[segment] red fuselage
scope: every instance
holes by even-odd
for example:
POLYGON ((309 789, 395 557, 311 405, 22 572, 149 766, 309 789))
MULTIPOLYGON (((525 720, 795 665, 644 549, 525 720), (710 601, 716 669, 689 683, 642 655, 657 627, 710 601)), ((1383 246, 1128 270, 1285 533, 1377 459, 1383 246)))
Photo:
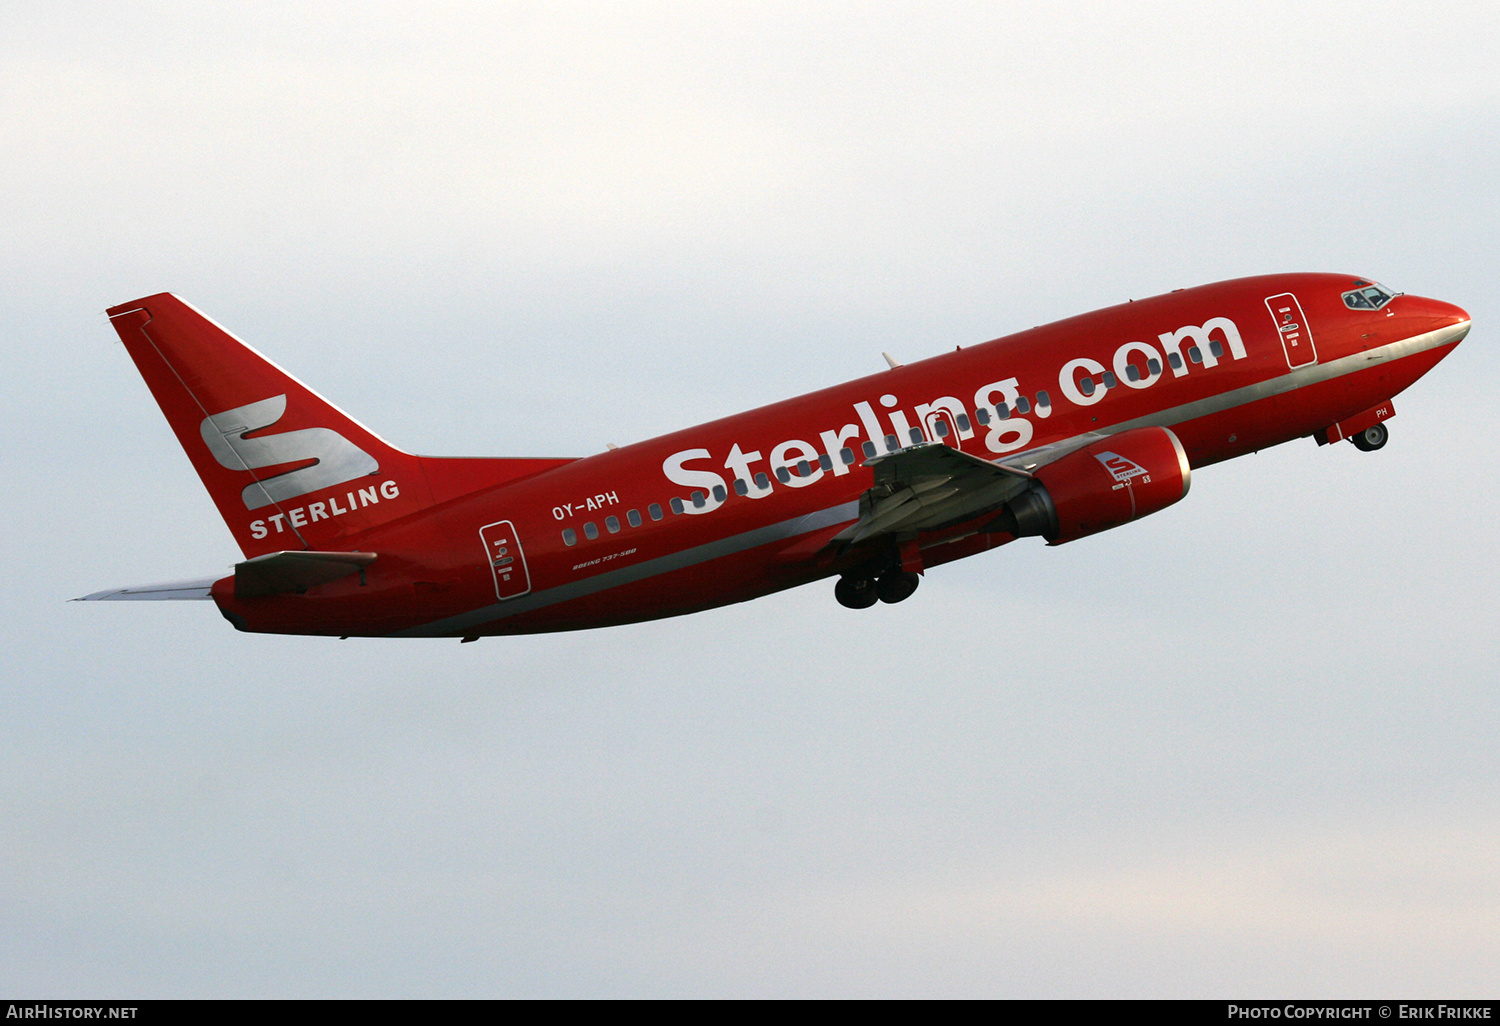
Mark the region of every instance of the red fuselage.
MULTIPOLYGON (((1351 309, 1341 297, 1361 281, 1344 275, 1298 274, 1238 279, 1120 305, 971 346, 716 421, 560 465, 435 505, 358 535, 355 547, 379 554, 366 572, 295 593, 237 599, 231 577, 214 585, 213 598, 236 625, 251 631, 337 635, 465 637, 579 629, 671 616, 740 601, 842 573, 873 557, 869 549, 830 547, 829 540, 860 517, 860 501, 873 484, 868 454, 919 439, 951 445, 983 460, 1005 462, 1081 435, 1163 426, 1176 434, 1192 467, 1215 463, 1345 423, 1388 401, 1441 360, 1464 337, 1469 315, 1446 303, 1401 294, 1378 309, 1351 309)), ((907 557, 928 568, 1014 539, 982 516, 907 539, 907 557)), ((398 493, 439 488, 402 477, 400 468, 376 479, 398 493)), ((357 502, 357 490, 339 485, 298 501, 357 502)), ((257 538, 284 526, 245 515, 257 538)))

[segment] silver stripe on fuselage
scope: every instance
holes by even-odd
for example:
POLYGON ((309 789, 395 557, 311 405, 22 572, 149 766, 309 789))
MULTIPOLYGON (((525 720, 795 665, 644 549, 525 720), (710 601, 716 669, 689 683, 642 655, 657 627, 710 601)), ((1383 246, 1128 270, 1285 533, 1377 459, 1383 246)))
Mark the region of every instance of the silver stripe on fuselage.
POLYGON ((1444 345, 1461 341, 1469 331, 1470 321, 1461 324, 1425 333, 1326 363, 1298 368, 1276 377, 1142 417, 1112 425, 1098 433, 1105 436, 1141 427, 1177 425, 1363 370, 1378 364, 1391 362, 1444 345))
MULTIPOLYGON (((394 632, 391 637, 453 636, 479 625, 589 595, 734 554, 775 541, 788 539, 858 518, 858 499, 632 565, 426 624, 394 632)), ((1142 427, 1170 427, 1305 387, 1462 340, 1469 331, 1470 321, 1428 332, 1330 362, 1293 369, 1276 377, 1029 450, 1006 454, 992 462, 1022 465, 1029 454, 1054 451, 1082 438, 1090 441, 1142 427)))

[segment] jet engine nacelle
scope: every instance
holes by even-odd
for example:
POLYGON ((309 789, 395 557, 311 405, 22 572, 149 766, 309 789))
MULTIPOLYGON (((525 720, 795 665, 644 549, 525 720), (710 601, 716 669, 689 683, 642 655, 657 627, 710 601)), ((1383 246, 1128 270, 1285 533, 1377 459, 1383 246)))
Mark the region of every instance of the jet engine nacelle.
POLYGON ((1031 488, 1009 503, 996 526, 1018 536, 1040 535, 1050 544, 1061 544, 1131 522, 1173 504, 1188 494, 1191 470, 1184 449, 1174 432, 1163 427, 1133 429, 1094 443, 1038 470, 1031 488))

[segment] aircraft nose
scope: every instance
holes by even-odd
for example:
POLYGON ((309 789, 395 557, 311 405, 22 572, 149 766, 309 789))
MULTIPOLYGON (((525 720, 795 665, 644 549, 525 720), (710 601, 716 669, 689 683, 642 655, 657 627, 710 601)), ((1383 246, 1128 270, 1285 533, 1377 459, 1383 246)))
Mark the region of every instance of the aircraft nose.
POLYGON ((1445 324, 1455 326, 1469 323, 1471 319, 1467 311, 1453 304, 1437 301, 1431 301, 1434 314, 1444 320, 1445 324))
POLYGON ((1462 329, 1462 333, 1457 336, 1459 340, 1466 335, 1471 322, 1470 314, 1459 306, 1437 300, 1428 300, 1431 315, 1437 321, 1440 328, 1462 329))
POLYGON ((1456 305, 1434 299, 1413 297, 1420 305, 1416 311, 1419 317, 1431 326, 1426 330, 1444 332, 1444 342, 1456 343, 1465 339, 1470 327, 1470 316, 1467 311, 1456 305))

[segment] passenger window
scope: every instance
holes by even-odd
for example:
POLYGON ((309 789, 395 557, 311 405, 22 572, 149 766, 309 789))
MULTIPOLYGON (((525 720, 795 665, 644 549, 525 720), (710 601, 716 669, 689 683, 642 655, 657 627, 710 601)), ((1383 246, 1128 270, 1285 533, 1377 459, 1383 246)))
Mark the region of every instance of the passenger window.
POLYGON ((975 420, 981 426, 988 426, 990 422, 990 413, 986 408, 980 407, 975 410, 975 420))
POLYGON ((723 485, 715 485, 711 491, 716 502, 723 502, 727 497, 727 491, 723 485))
POLYGON ((825 453, 818 456, 818 463, 821 469, 828 471, 832 470, 833 462, 831 457, 825 453))
POLYGON ((1126 365, 1125 371, 1125 375, 1128 382, 1134 382, 1140 380, 1141 375, 1134 363, 1126 365))
POLYGON ((576 532, 571 528, 565 528, 562 532, 562 537, 566 546, 574 546, 577 542, 576 532))
POLYGON ((621 529, 621 525, 619 520, 615 515, 611 515, 606 518, 605 525, 610 534, 618 533, 621 529))
POLYGON ((636 528, 642 526, 642 518, 638 510, 632 509, 627 512, 627 520, 631 527, 636 528))
POLYGON ((1188 352, 1188 357, 1192 363, 1197 364, 1202 362, 1202 355, 1200 349, 1196 346, 1190 346, 1188 352))
POLYGON ((1209 347, 1211 354, 1216 358, 1222 358, 1224 354, 1223 348, 1220 342, 1216 340, 1212 340, 1209 347))
POLYGON ((654 522, 662 520, 664 516, 664 512, 662 508, 659 504, 653 503, 648 506, 648 512, 654 522))
POLYGON ((935 424, 935 432, 939 438, 946 438, 950 432, 946 420, 939 419, 935 424))
POLYGON ((1118 380, 1112 372, 1106 371, 1103 375, 1103 381, 1105 389, 1112 389, 1118 386, 1118 380))
POLYGON ((748 496, 749 484, 744 479, 736 479, 734 483, 734 488, 737 495, 744 496, 748 496))
POLYGON ((967 432, 971 431, 971 425, 968 417, 965 413, 960 413, 955 417, 957 429, 961 432, 967 432))
POLYGON ((1161 364, 1158 359, 1152 358, 1148 360, 1148 369, 1151 375, 1155 376, 1160 374, 1162 369, 1161 364))
POLYGON ((1178 352, 1174 351, 1168 354, 1168 361, 1171 367, 1175 370, 1182 369, 1183 362, 1178 352))
POLYGON ((1080 392, 1085 396, 1092 396, 1096 390, 1094 382, 1091 377, 1085 377, 1079 381, 1078 386, 1080 392))
POLYGON ((888 452, 895 452, 900 448, 899 441, 895 434, 887 434, 884 439, 885 445, 888 452))
POLYGON ((924 433, 920 427, 912 427, 909 432, 911 444, 921 444, 925 439, 924 433))
POLYGON ((862 450, 866 459, 874 458, 877 454, 877 448, 874 442, 870 441, 865 441, 862 445, 862 450))
POLYGON ((596 540, 599 534, 597 526, 594 522, 586 522, 583 528, 585 536, 588 540, 596 540))
POLYGON ((1006 403, 1002 402, 996 405, 996 410, 997 418, 1002 421, 1010 419, 1011 413, 1010 407, 1006 403))
POLYGON ((811 465, 805 458, 796 464, 796 472, 799 477, 809 477, 811 474, 811 465))
POLYGON ((770 483, 767 475, 763 472, 758 472, 755 476, 755 482, 759 490, 764 491, 770 488, 770 483))
POLYGON ((1050 397, 1048 392, 1043 390, 1037 393, 1036 404, 1039 411, 1044 411, 1050 408, 1050 397))
POLYGON ((695 508, 705 508, 707 497, 705 493, 701 491, 695 491, 691 493, 690 498, 695 508))
POLYGON ((840 450, 840 459, 844 465, 852 465, 855 461, 855 455, 853 451, 850 447, 845 447, 840 450))
POLYGON ((790 474, 785 466, 775 468, 775 474, 778 480, 779 481, 784 484, 788 483, 790 479, 790 474))
POLYGON ((682 499, 678 497, 673 497, 670 501, 670 507, 674 514, 683 514, 685 510, 685 506, 682 499))
POLYGON ((1029 413, 1031 408, 1029 400, 1023 396, 1017 399, 1016 404, 1016 411, 1023 415, 1029 413))

